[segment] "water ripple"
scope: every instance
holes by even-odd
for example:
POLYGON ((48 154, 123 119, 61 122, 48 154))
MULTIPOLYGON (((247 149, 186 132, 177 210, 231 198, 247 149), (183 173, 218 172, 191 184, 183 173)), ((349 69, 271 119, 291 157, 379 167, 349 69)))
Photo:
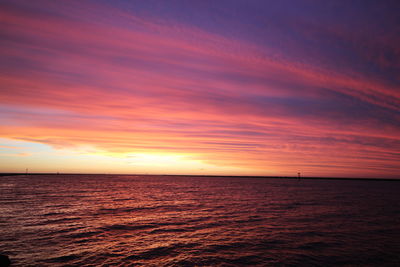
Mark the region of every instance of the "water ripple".
POLYGON ((0 189, 0 253, 10 255, 15 266, 245 266, 338 266, 342 265, 369 266, 399 266, 400 228, 400 182, 384 182, 317 180, 297 181, 281 179, 256 179, 221 177, 108 176, 45 176, 38 175, 34 177, 0 177, 7 180, 0 189))

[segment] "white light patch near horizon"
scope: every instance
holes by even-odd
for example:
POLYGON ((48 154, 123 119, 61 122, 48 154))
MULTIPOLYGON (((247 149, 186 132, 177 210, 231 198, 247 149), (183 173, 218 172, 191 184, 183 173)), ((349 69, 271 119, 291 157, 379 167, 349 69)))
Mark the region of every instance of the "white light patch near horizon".
POLYGON ((0 168, 5 172, 9 172, 24 173, 28 168, 29 172, 70 173, 104 173, 127 174, 196 174, 200 175, 221 174, 234 170, 239 175, 251 174, 250 169, 231 166, 219 166, 203 162, 193 158, 189 155, 161 153, 110 153, 99 151, 93 148, 87 147, 72 147, 54 148, 48 145, 38 143, 16 140, 0 138, 0 168))

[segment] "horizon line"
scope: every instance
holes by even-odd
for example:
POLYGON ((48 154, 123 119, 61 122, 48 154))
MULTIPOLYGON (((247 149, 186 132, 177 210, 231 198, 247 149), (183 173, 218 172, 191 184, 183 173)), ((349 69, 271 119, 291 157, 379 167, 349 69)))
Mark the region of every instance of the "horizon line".
POLYGON ((298 180, 307 179, 333 180, 360 180, 383 181, 400 181, 400 178, 385 178, 369 177, 371 178, 363 177, 340 177, 318 176, 300 176, 302 177, 294 176, 281 176, 277 175, 273 176, 269 175, 215 175, 193 174, 139 174, 141 173, 136 174, 132 173, 132 174, 123 173, 125 174, 111 173, 73 173, 47 172, 35 172, 31 173, 11 172, 0 172, 0 176, 8 176, 31 175, 107 175, 130 176, 179 176, 202 177, 221 177, 244 178, 264 178, 268 179, 272 178, 279 179, 294 179, 298 180))

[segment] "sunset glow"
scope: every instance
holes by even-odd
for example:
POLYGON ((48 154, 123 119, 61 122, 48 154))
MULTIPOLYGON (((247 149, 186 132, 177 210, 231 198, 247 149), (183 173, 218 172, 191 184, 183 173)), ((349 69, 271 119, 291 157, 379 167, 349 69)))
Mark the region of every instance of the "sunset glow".
POLYGON ((0 1, 0 36, 0 172, 25 172, 26 168, 34 172, 246 175, 262 175, 295 176, 299 172, 307 176, 370 177, 398 177, 400 169, 400 39, 396 25, 398 14, 388 5, 379 9, 362 2, 343 9, 342 1, 323 2, 305 1, 71 1, 0 1), (374 17, 366 25, 365 17, 374 17))

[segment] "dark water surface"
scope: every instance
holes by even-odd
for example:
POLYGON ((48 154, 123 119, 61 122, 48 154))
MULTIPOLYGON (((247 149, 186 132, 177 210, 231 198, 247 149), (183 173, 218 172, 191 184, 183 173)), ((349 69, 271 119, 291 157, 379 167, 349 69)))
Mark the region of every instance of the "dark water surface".
POLYGON ((89 175, 0 176, 0 253, 10 256, 16 266, 222 266, 355 266, 400 266, 400 182, 375 181, 309 180, 199 177, 89 175))

